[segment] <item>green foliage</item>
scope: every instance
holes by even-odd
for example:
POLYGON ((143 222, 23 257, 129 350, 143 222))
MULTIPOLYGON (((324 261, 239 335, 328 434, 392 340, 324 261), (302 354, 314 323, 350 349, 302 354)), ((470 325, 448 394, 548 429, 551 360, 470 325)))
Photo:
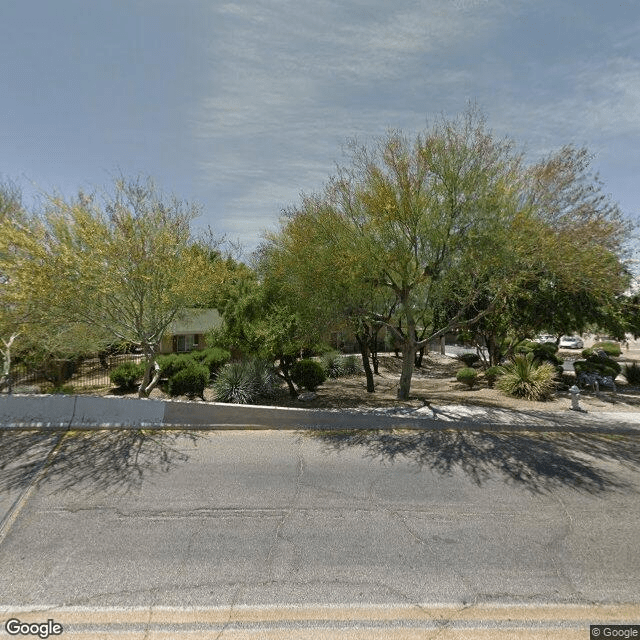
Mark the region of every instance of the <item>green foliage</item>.
POLYGON ((547 362, 555 366, 561 366, 563 361, 556 354, 558 351, 558 346, 554 343, 538 343, 534 341, 525 340, 515 348, 515 353, 521 355, 532 354, 534 361, 538 364, 547 362))
POLYGON ((620 364, 611 358, 598 356, 594 354, 591 354, 584 360, 575 361, 573 365, 577 376, 583 373, 597 373, 603 376, 610 376, 614 379, 620 374, 621 370, 620 364))
POLYGON ((121 364, 110 373, 110 381, 119 388, 130 391, 136 389, 144 373, 144 364, 130 361, 121 364))
POLYGON ((318 362, 308 359, 304 359, 295 363, 291 370, 291 376, 294 383, 299 386, 302 386, 308 390, 313 391, 326 380, 326 376, 322 367, 318 362))
POLYGON ((608 341, 601 342, 595 343, 591 349, 593 353, 594 352, 600 350, 604 351, 609 357, 619 357, 622 352, 619 343, 608 341))
POLYGON ((74 394, 75 390, 73 385, 63 385, 61 386, 56 386, 51 388, 48 392, 52 394, 70 395, 74 394))
POLYGON ((167 388, 169 395, 174 396, 185 395, 191 397, 200 397, 204 400, 204 391, 209 381, 209 369, 205 366, 192 361, 189 365, 176 371, 169 379, 167 388))
POLYGON ((624 368, 623 373, 627 381, 631 385, 636 386, 640 386, 640 364, 639 366, 635 360, 632 364, 627 364, 624 368))
POLYGON ((257 397, 271 398, 275 395, 280 385, 280 380, 272 363, 266 360, 260 359, 253 359, 247 363, 247 371, 253 383, 257 397))
POLYGON ((477 381, 478 373, 475 369, 468 367, 458 370, 456 377, 457 380, 467 385, 471 389, 477 381))
POLYGON ((464 363, 467 367, 471 367, 480 361, 480 356, 475 353, 463 353, 458 356, 458 359, 464 363))
POLYGON ((255 402, 261 397, 272 397, 276 392, 279 385, 279 380, 271 363, 265 360, 253 359, 255 360, 230 362, 221 369, 213 385, 216 401, 243 404, 250 404, 255 402))
POLYGON ((362 372, 362 368, 360 358, 353 354, 345 356, 336 351, 331 351, 322 355, 321 364, 327 378, 337 378, 345 376, 349 376, 358 374, 362 372))
POLYGON ((338 351, 332 351, 323 355, 321 361, 325 374, 329 378, 338 378, 344 376, 344 358, 338 351))
POLYGON ((200 351, 192 351, 190 355, 196 361, 200 362, 208 368, 212 376, 215 375, 222 366, 229 362, 231 355, 228 350, 216 347, 211 347, 200 351))
POLYGON ((494 384, 497 379, 502 373, 502 368, 498 366, 493 366, 485 370, 484 375, 485 378, 489 387, 493 388, 494 384))
POLYGON ((356 375, 362 373, 362 364, 361 359, 357 356, 352 354, 344 357, 343 361, 343 365, 344 375, 347 376, 356 375))
POLYGON ((537 401, 547 399, 551 396, 555 386, 556 370, 554 366, 549 363, 537 364, 534 359, 534 355, 530 352, 524 355, 516 355, 511 363, 501 367, 503 374, 496 380, 496 387, 511 396, 537 401))
POLYGON ((161 378, 170 378, 176 374, 177 372, 190 366, 196 362, 190 354, 177 354, 174 353, 158 357, 157 362, 161 369, 161 378))

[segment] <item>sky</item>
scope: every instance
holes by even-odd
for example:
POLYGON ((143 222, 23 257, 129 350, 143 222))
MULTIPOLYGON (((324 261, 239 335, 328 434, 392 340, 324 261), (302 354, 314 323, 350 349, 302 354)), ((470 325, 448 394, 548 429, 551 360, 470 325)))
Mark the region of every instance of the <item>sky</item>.
POLYGON ((627 0, 0 0, 0 178, 20 186, 26 206, 37 207, 45 192, 68 196, 106 186, 117 176, 151 176, 161 189, 202 207, 194 225, 240 241, 247 253, 256 247, 264 231, 276 229, 281 211, 299 202, 301 193, 317 192, 345 160, 345 143, 353 137, 366 144, 398 128, 412 138, 442 117, 453 118, 475 102, 496 137, 511 136, 532 163, 567 144, 587 147, 594 155, 593 165, 612 197, 630 218, 640 214, 640 2, 627 0))

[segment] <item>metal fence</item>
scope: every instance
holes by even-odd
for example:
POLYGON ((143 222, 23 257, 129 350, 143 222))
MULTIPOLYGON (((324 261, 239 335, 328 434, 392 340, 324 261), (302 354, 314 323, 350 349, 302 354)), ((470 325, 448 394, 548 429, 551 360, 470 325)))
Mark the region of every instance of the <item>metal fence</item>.
POLYGON ((25 392, 34 393, 45 393, 65 387, 81 393, 86 390, 113 386, 110 379, 111 372, 118 366, 126 362, 140 362, 142 356, 138 354, 120 354, 105 356, 96 356, 77 360, 53 359, 36 367, 29 367, 23 363, 18 363, 11 367, 10 378, 10 390, 15 393, 25 392))

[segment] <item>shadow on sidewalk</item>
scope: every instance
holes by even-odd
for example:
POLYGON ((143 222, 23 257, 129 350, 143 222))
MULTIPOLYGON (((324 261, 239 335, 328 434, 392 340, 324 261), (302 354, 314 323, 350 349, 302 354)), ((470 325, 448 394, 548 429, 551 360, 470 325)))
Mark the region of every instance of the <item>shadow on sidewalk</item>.
POLYGON ((366 456, 392 461, 403 459, 444 475, 460 470, 467 474, 477 485, 500 476, 533 492, 542 493, 563 486, 590 493, 620 490, 634 490, 633 486, 605 467, 609 461, 620 463, 636 472, 640 472, 640 438, 633 436, 582 434, 451 430, 421 431, 356 430, 303 432, 304 436, 322 440, 330 449, 341 450, 353 447, 362 447, 366 456))
POLYGON ((167 472, 173 465, 188 461, 188 456, 181 446, 187 438, 190 443, 199 438, 198 433, 150 430, 106 430, 102 431, 71 431, 63 434, 38 431, 0 431, 0 492, 27 487, 45 463, 47 468, 44 482, 52 484, 53 490, 63 490, 89 482, 95 488, 107 491, 128 491, 139 486, 148 474, 167 472))

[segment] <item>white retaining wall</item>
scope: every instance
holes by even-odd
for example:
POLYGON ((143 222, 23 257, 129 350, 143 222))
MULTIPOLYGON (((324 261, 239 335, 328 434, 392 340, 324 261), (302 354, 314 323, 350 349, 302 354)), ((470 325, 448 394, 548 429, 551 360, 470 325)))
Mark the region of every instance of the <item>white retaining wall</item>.
POLYGON ((136 427, 162 424, 164 418, 165 402, 156 400, 141 400, 133 398, 103 397, 63 395, 1 395, 0 400, 0 425, 6 427, 16 427, 35 426, 47 428, 56 428, 124 426, 136 427))

